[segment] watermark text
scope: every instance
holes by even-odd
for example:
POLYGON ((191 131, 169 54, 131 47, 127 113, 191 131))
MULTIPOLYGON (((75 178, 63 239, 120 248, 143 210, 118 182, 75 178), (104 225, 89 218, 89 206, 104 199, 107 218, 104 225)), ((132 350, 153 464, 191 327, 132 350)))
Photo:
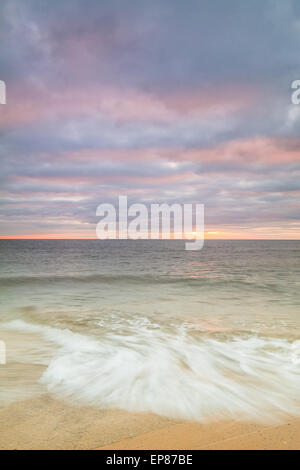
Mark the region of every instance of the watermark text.
POLYGON ((6 104, 6 85, 4 81, 2 80, 0 80, 0 104, 6 104))
POLYGON ((202 249, 204 242, 204 205, 196 203, 175 204, 169 204, 165 203, 159 204, 155 203, 148 205, 141 203, 135 203, 128 206, 127 196, 121 195, 118 199, 118 208, 109 203, 102 203, 97 208, 96 215, 103 218, 98 222, 96 229, 96 234, 99 239, 152 239, 170 239, 193 240, 185 243, 185 250, 198 250, 202 249))
POLYGON ((300 80, 294 80, 291 85, 291 87, 294 91, 295 90, 292 94, 291 97, 292 104, 297 105, 299 105, 300 103, 300 80))
POLYGON ((6 363, 6 346, 5 342, 0 340, 0 365, 5 365, 6 363))

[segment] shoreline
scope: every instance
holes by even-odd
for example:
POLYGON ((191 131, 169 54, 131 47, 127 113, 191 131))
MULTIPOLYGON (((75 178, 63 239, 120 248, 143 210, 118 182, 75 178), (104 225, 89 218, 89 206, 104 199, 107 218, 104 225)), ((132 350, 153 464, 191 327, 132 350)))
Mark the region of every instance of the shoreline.
POLYGON ((292 418, 283 424, 271 425, 266 425, 228 420, 223 420, 205 423, 183 421, 163 417, 149 413, 137 413, 120 410, 100 409, 93 407, 70 405, 55 399, 46 394, 38 397, 12 403, 0 409, 0 449, 88 449, 111 450, 146 450, 155 449, 159 450, 228 449, 300 449, 300 420, 292 418))

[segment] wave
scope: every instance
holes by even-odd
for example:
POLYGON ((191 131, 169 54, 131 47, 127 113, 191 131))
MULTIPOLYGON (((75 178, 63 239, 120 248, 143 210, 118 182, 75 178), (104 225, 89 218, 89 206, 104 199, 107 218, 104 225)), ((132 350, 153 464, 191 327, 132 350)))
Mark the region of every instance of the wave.
POLYGON ((12 287, 33 284, 43 284, 68 282, 89 283, 99 283, 110 284, 115 283, 151 285, 180 284, 184 286, 210 287, 211 286, 215 289, 229 286, 233 289, 247 289, 259 291, 271 291, 281 293, 286 289, 279 283, 262 284, 261 282, 255 282, 240 280, 223 279, 219 277, 200 277, 202 276, 192 277, 184 274, 180 276, 163 274, 159 275, 154 275, 142 273, 140 275, 124 273, 123 275, 113 274, 98 274, 52 275, 43 275, 5 276, 0 276, 0 286, 5 287, 12 287))
POLYGON ((257 337, 221 339, 194 337, 185 327, 179 327, 171 333, 139 325, 136 329, 124 335, 114 332, 106 333, 101 340, 80 334, 47 326, 35 325, 19 320, 0 325, 4 329, 40 334, 56 345, 56 350, 40 380, 51 392, 59 397, 103 408, 120 408, 125 410, 150 412, 174 418, 203 421, 224 418, 231 418, 266 423, 278 423, 292 416, 300 416, 300 406, 299 397, 300 381, 299 362, 300 340, 290 342, 284 339, 257 337))
MULTIPOLYGON (((99 282, 110 283, 115 281, 119 282, 148 283, 175 283, 187 281, 195 282, 200 280, 200 278, 194 279, 182 277, 169 276, 163 275, 159 276, 145 275, 144 274, 138 275, 132 275, 127 273, 123 275, 110 274, 112 275, 103 274, 73 275, 56 275, 16 276, 0 277, 0 284, 3 286, 12 286, 17 284, 43 283, 67 281, 90 282, 99 282)), ((202 280, 205 281, 205 277, 202 280)))

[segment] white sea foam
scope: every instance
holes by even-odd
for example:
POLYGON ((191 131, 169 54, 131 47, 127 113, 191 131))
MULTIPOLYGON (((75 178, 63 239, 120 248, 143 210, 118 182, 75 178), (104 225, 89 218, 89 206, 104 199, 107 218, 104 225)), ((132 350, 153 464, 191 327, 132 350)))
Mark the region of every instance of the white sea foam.
POLYGON ((118 334, 114 331, 104 336, 101 340, 75 333, 50 327, 30 324, 19 320, 0 325, 3 328, 41 334, 47 339, 57 345, 54 354, 41 378, 41 382, 46 385, 49 391, 59 396, 104 408, 120 408, 133 411, 149 411, 165 416, 202 421, 221 417, 263 422, 279 422, 291 416, 300 416, 299 392, 300 388, 300 363, 295 358, 300 349, 300 341, 289 342, 283 339, 257 337, 235 338, 220 340, 204 337, 194 337, 184 327, 168 334, 157 328, 138 327, 125 335, 118 334))

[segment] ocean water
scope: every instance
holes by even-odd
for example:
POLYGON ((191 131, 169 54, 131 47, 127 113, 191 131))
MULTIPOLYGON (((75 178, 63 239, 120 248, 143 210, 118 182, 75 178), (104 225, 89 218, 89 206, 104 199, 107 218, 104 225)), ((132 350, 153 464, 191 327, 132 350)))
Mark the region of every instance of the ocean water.
POLYGON ((185 251, 183 241, 21 240, 0 240, 0 339, 6 343, 7 363, 0 366, 0 406, 47 392, 59 399, 72 403, 108 408, 118 408, 135 411, 150 411, 164 416, 201 421, 228 418, 261 422, 281 422, 300 414, 300 241, 206 241, 202 251, 185 251))

